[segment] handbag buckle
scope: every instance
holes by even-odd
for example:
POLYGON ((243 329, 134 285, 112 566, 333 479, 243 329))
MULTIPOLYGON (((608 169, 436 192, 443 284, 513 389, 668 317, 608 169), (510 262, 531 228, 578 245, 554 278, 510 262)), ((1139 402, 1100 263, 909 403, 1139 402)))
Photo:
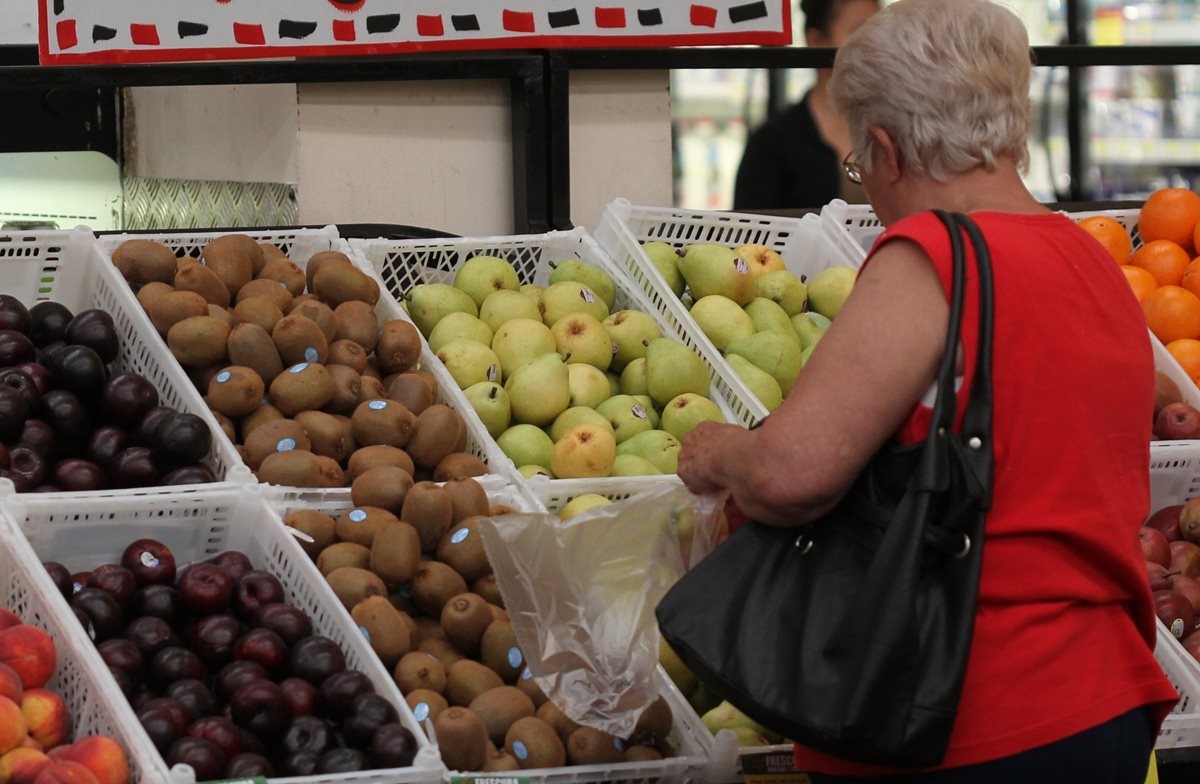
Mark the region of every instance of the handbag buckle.
POLYGON ((807 533, 802 533, 796 538, 794 545, 796 548, 800 550, 800 555, 806 555, 811 551, 815 544, 815 540, 807 533))
POLYGON ((960 559, 966 556, 970 551, 972 547, 972 542, 970 536, 966 534, 962 534, 962 545, 960 550, 952 555, 953 558, 960 559))

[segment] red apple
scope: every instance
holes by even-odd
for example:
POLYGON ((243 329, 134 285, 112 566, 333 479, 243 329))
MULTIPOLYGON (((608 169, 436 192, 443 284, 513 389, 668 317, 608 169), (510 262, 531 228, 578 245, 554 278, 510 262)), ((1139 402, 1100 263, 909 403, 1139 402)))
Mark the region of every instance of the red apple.
POLYGON ((6 608, 0 608, 0 632, 11 627, 21 625, 23 622, 20 617, 10 610, 6 608))
POLYGON ((1169 544, 1171 558, 1168 569, 1192 577, 1200 577, 1200 546, 1190 542, 1182 541, 1174 541, 1169 544))
POLYGON ((1144 526, 1138 531, 1138 536, 1143 552, 1146 561, 1159 564, 1165 567, 1170 564, 1171 557, 1170 544, 1164 535, 1158 530, 1144 526))
POLYGON ((1181 642, 1186 651, 1200 663, 1200 632, 1193 632, 1185 637, 1181 642))
POLYGON ((1145 526, 1158 530, 1166 537, 1169 542, 1182 538, 1180 527, 1180 517, 1184 505, 1171 505, 1158 510, 1145 522, 1145 526))
POLYGON ((1171 589, 1187 599, 1194 611, 1200 613, 1200 580, 1183 575, 1176 575, 1169 578, 1171 589))
POLYGON ((1169 571, 1166 567, 1147 561, 1146 565, 1149 583, 1152 591, 1166 590, 1170 590, 1170 578, 1179 573, 1169 571))
POLYGON ((1200 543, 1200 498, 1192 500, 1185 504, 1180 516, 1180 528, 1182 539, 1196 543, 1200 543))
POLYGON ((1191 633, 1195 627, 1195 614, 1187 600, 1178 593, 1169 590, 1154 592, 1156 614, 1178 640, 1191 633))
POLYGON ((1170 404, 1164 407, 1157 417, 1154 430, 1159 437, 1165 440, 1188 440, 1200 438, 1200 412, 1186 403, 1179 402, 1170 404))

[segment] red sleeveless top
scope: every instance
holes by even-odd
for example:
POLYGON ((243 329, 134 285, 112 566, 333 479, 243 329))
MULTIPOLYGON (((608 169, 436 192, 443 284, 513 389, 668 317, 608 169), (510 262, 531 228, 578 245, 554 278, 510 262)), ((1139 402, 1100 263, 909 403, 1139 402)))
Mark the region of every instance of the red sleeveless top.
MULTIPOLYGON (((1157 623, 1136 532, 1148 514, 1150 420, 1154 391, 1153 359, 1144 317, 1120 270, 1103 248, 1064 215, 1026 215, 984 212, 972 214, 988 242, 993 262, 996 316, 993 354, 995 479, 993 506, 988 516, 974 637, 956 724, 942 768, 958 767, 1006 757, 1071 736, 1141 706, 1153 705, 1157 726, 1178 698, 1153 656, 1157 623)), ((880 237, 871 253, 898 237, 916 242, 933 263, 949 299, 952 261, 948 232, 932 213, 918 213, 895 224, 880 237)), ((966 373, 957 410, 961 418, 974 365, 978 338, 976 269, 970 256, 963 340, 966 373)), ((856 764, 796 746, 798 769, 846 776, 885 773, 885 769, 856 764)), ((919 403, 898 434, 902 443, 920 440, 926 435, 932 410, 919 403)))

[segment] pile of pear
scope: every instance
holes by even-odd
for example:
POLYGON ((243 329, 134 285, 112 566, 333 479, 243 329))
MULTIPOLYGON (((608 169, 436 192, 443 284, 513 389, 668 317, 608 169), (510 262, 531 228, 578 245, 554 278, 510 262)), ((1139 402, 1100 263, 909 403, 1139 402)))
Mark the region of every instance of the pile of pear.
POLYGON ((702 421, 725 421, 720 409, 709 397, 711 370, 692 349, 663 335, 655 318, 632 308, 613 312, 618 294, 614 280, 601 269, 574 258, 557 262, 545 286, 522 282, 512 264, 499 256, 477 255, 464 261, 450 283, 417 284, 406 294, 406 309, 503 451, 525 477, 544 476, 554 479, 675 474, 681 439, 702 421))
POLYGON ((151 240, 129 240, 114 250, 112 258, 176 360, 184 367, 228 438, 260 481, 283 486, 314 488, 346 487, 367 469, 381 465, 397 466, 418 479, 444 480, 486 474, 487 466, 467 450, 467 426, 458 412, 440 403, 435 377, 418 367, 422 344, 416 328, 405 319, 379 319, 380 285, 340 251, 313 254, 302 269, 277 247, 242 234, 218 236, 201 249, 199 258, 177 257, 170 246, 151 240))
POLYGON ((775 411, 789 392, 820 339, 852 290, 857 272, 848 266, 831 266, 809 280, 791 272, 777 250, 753 242, 733 248, 715 243, 690 244, 679 250, 663 241, 643 242, 642 249, 675 295, 688 307, 692 318, 758 400, 770 411, 775 411))

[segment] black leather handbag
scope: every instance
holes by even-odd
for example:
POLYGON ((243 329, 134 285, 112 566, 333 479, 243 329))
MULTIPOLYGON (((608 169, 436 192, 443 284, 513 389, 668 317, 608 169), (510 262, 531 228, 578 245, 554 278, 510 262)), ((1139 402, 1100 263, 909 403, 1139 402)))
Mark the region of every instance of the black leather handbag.
POLYGON ((760 723, 806 746, 852 761, 898 767, 930 767, 943 761, 953 728, 972 639, 984 536, 984 515, 990 504, 993 472, 991 359, 994 310, 990 258, 983 236, 969 217, 938 212, 950 233, 954 259, 950 319, 929 434, 924 442, 903 446, 890 442, 874 456, 839 505, 820 520, 800 528, 778 528, 752 522, 734 534, 673 587, 656 609, 661 632, 678 655, 708 688, 760 723), (962 329, 967 269, 962 236, 964 230, 972 242, 979 277, 979 349, 961 434, 955 432, 955 359, 962 329))

